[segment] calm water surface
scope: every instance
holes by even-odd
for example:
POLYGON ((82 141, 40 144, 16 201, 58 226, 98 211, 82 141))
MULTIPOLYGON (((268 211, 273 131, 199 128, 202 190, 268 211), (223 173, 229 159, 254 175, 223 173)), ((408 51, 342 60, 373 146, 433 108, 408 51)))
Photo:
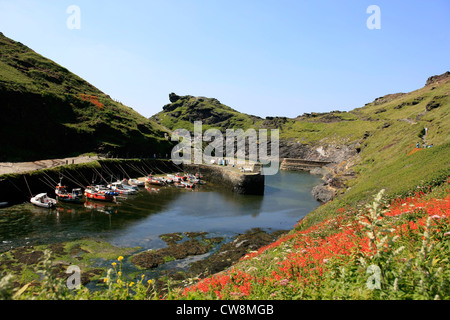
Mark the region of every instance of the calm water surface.
POLYGON ((320 205, 311 194, 312 188, 320 183, 320 177, 305 173, 289 172, 283 171, 274 176, 266 176, 265 196, 244 196, 221 190, 220 186, 207 184, 194 191, 171 187, 159 188, 159 191, 150 191, 143 188, 139 194, 132 196, 117 205, 90 202, 84 205, 68 205, 55 209, 41 209, 29 204, 25 204, 6 209, 0 209, 0 252, 15 247, 33 244, 43 244, 88 238, 103 240, 118 246, 129 247, 139 246, 145 249, 157 249, 165 245, 158 235, 175 232, 209 232, 210 236, 231 238, 252 228, 260 228, 271 231, 290 229, 303 217, 320 205))

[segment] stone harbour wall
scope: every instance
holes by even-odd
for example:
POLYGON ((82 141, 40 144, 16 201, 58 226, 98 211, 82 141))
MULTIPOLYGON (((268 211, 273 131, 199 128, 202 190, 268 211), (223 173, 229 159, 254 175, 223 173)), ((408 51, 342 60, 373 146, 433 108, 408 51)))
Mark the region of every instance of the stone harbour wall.
POLYGON ((253 195, 264 195, 265 176, 260 173, 253 173, 241 172, 238 168, 229 166, 210 165, 200 164, 202 165, 190 164, 185 164, 183 169, 187 172, 194 174, 198 172, 202 174, 205 180, 222 185, 224 188, 229 190, 238 194, 253 195))

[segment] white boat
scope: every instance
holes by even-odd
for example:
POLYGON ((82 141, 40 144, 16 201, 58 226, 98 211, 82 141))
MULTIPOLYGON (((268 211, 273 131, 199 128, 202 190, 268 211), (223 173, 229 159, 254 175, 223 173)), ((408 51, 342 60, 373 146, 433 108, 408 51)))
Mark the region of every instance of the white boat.
POLYGON ((182 181, 182 179, 181 178, 171 174, 168 174, 167 177, 167 179, 171 180, 171 183, 174 183, 182 181))
POLYGON ((149 176, 146 180, 145 182, 148 184, 152 185, 165 186, 166 184, 166 182, 160 178, 151 176, 149 176))
POLYGON ((8 202, 0 202, 0 208, 2 208, 8 206, 8 202))
POLYGON ((145 182, 144 181, 140 181, 136 179, 130 179, 129 178, 128 183, 133 186, 138 186, 143 187, 145 186, 145 182))
POLYGON ((30 202, 35 205, 39 207, 47 208, 51 208, 55 206, 56 206, 57 202, 55 199, 49 198, 47 194, 45 193, 41 193, 36 196, 31 198, 30 202))
POLYGON ((139 190, 137 186, 129 185, 122 185, 122 188, 127 190, 131 190, 135 192, 133 193, 138 193, 139 190))
POLYGON ((133 188, 125 188, 127 187, 121 184, 123 183, 119 182, 118 182, 108 185, 109 189, 110 188, 114 191, 120 193, 118 194, 126 195, 135 194, 139 192, 133 188))

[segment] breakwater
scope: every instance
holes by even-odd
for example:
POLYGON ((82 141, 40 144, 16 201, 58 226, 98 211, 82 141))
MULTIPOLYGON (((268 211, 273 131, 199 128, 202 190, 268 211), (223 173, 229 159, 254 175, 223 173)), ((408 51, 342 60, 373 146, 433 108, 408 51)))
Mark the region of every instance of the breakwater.
POLYGON ((0 202, 7 202, 11 205, 18 204, 29 201, 31 196, 41 193, 48 193, 49 196, 54 196, 56 184, 62 179, 62 183, 70 189, 75 188, 84 188, 90 185, 101 184, 108 184, 126 178, 133 178, 146 176, 150 174, 160 174, 178 172, 183 170, 170 160, 144 159, 107 159, 105 160, 98 160, 87 163, 61 166, 48 169, 36 170, 24 173, 8 174, 0 176, 0 202))
POLYGON ((317 161, 301 159, 288 158, 284 158, 281 163, 280 168, 281 170, 294 171, 310 171, 315 168, 320 168, 325 166, 331 163, 332 162, 322 161, 317 161))
POLYGON ((253 195, 264 195, 265 176, 259 171, 255 172, 241 172, 237 167, 214 165, 198 164, 200 165, 192 164, 184 164, 185 171, 195 173, 199 172, 203 175, 205 180, 221 184, 226 189, 238 194, 253 195))

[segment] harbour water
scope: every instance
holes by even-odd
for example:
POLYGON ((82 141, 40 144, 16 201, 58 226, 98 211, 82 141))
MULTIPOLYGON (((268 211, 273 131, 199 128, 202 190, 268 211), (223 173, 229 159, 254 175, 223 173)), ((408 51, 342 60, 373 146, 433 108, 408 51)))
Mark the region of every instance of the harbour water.
POLYGON ((311 189, 320 183, 320 177, 306 173, 282 171, 273 176, 266 176, 265 185, 265 194, 261 196, 239 195, 221 189, 220 185, 205 184, 196 190, 168 187, 147 189, 142 188, 139 194, 131 196, 117 204, 89 202, 83 205, 64 205, 54 209, 42 209, 29 204, 24 204, 5 209, 0 209, 0 252, 21 246, 55 243, 86 238, 102 240, 121 247, 140 247, 144 249, 158 249, 166 244, 158 237, 162 234, 178 232, 206 232, 215 237, 219 236, 229 239, 250 229, 259 228, 270 231, 289 230, 303 217, 320 205, 311 194, 311 189))

